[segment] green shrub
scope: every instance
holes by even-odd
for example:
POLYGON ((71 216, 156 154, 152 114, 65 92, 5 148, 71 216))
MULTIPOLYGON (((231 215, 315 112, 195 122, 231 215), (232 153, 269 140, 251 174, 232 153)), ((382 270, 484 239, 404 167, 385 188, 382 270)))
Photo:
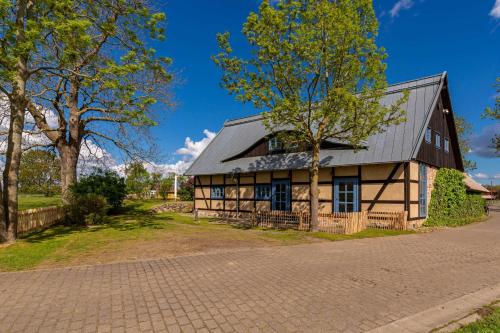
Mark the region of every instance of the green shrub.
POLYGON ((91 194, 97 194, 103 196, 106 200, 109 206, 115 209, 120 208, 126 195, 126 189, 125 180, 115 172, 111 171, 105 171, 98 169, 90 175, 81 177, 78 182, 73 185, 71 189, 71 192, 76 195, 91 194))
POLYGON ((455 226, 462 225, 473 222, 484 216, 486 203, 479 195, 467 195, 464 180, 464 176, 459 170, 442 168, 437 172, 429 208, 429 216, 425 223, 428 226, 455 226))
POLYGON ((72 194, 69 199, 69 203, 67 207, 68 215, 68 223, 76 225, 85 225, 100 224, 105 222, 107 213, 109 206, 105 197, 101 195, 92 193, 85 193, 81 194, 72 194))

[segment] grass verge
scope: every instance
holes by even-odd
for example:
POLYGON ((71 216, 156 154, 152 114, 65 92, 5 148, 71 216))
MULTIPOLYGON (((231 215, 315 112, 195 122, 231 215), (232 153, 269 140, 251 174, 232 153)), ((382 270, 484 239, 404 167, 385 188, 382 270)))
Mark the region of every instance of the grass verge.
POLYGON ((484 307, 478 312, 483 318, 473 323, 467 325, 455 331, 454 333, 496 333, 500 332, 500 303, 496 303, 496 304, 484 307))
POLYGON ((204 252, 213 250, 299 244, 322 241, 336 241, 372 237, 391 236, 412 233, 405 231, 368 229, 354 235, 335 235, 324 233, 311 233, 292 230, 282 230, 244 229, 229 225, 216 223, 208 218, 195 221, 188 215, 169 213, 152 214, 150 209, 164 201, 158 200, 148 200, 146 201, 126 201, 123 208, 109 217, 105 224, 86 227, 79 227, 59 225, 44 231, 29 234, 10 246, 0 248, 0 271, 12 271, 41 268, 64 267, 78 265, 107 263, 143 259, 150 259, 204 252))

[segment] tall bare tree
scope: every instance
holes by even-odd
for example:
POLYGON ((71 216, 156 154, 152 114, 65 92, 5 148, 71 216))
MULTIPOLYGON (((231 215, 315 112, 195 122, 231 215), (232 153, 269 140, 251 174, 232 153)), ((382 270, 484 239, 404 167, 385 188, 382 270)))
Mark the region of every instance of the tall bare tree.
POLYGON ((73 10, 64 14, 68 24, 56 28, 54 33, 44 39, 42 54, 45 60, 45 67, 38 77, 39 89, 44 92, 28 108, 36 123, 59 153, 61 161, 61 186, 64 195, 71 184, 76 181, 78 160, 82 145, 87 139, 98 145, 111 144, 129 153, 144 145, 134 140, 149 127, 156 124, 155 111, 168 108, 171 104, 169 89, 172 77, 168 69, 171 59, 157 55, 149 42, 164 39, 164 28, 165 14, 152 9, 147 0, 112 0, 86 1, 68 0, 73 10), (46 109, 51 109, 57 120, 57 125, 52 127, 47 117, 46 109))

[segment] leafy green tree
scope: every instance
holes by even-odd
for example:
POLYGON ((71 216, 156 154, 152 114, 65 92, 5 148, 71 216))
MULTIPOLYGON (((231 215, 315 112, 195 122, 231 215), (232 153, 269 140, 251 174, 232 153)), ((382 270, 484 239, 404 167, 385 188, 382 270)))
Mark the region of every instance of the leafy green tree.
POLYGON ((171 59, 159 56, 152 46, 152 42, 163 41, 165 14, 155 10, 148 0, 113 0, 91 1, 66 0, 59 2, 70 8, 56 14, 65 18, 63 24, 53 26, 54 32, 43 39, 43 48, 39 55, 45 62, 45 70, 38 73, 37 83, 44 91, 28 108, 38 127, 57 150, 61 159, 61 178, 63 195, 76 180, 78 160, 82 142, 90 140, 101 146, 114 145, 131 155, 146 154, 144 135, 147 128, 156 125, 155 110, 164 110, 171 104, 169 89, 172 76, 168 69, 171 59), (52 109, 58 119, 56 127, 51 127, 45 113, 45 109, 52 109))
POLYGON ((371 134, 384 131, 387 126, 403 121, 401 106, 407 99, 407 93, 401 94, 392 106, 386 107, 378 103, 385 93, 387 85, 385 73, 386 51, 375 43, 378 32, 378 24, 371 0, 279 0, 272 3, 266 0, 261 4, 257 13, 251 12, 241 30, 251 46, 250 56, 246 59, 234 56, 229 40, 229 33, 217 34, 217 40, 221 51, 213 59, 223 72, 221 85, 242 102, 251 102, 257 109, 270 111, 263 113, 264 122, 269 130, 276 132, 283 128, 290 129, 294 140, 307 143, 310 147, 310 186, 312 229, 317 229, 319 187, 318 180, 320 161, 320 145, 327 138, 348 142, 358 149, 371 134))
POLYGON ((47 196, 51 196, 60 191, 60 162, 57 156, 53 152, 45 150, 30 150, 22 154, 21 158, 19 178, 19 188, 21 193, 41 193, 47 196))
POLYGON ((471 171, 477 168, 476 162, 472 160, 466 158, 471 150, 470 140, 472 133, 472 127, 471 123, 467 121, 464 117, 460 116, 455 116, 455 125, 457 133, 459 144, 460 150, 462 154, 463 158, 463 162, 465 171, 471 171))
POLYGON ((43 36, 47 36, 54 31, 50 28, 64 23, 65 17, 61 15, 58 19, 53 15, 54 11, 62 8, 64 6, 52 6, 53 1, 37 0, 0 0, 0 107, 8 109, 9 124, 7 133, 1 133, 6 136, 6 148, 2 187, 0 191, 0 241, 14 241, 17 236, 17 218, 19 170, 22 152, 22 134, 24 126, 26 108, 29 104, 33 95, 40 91, 32 84, 33 78, 44 67, 37 55, 43 36))
MULTIPOLYGON (((492 119, 498 121, 500 121, 500 77, 498 77, 495 86, 497 90, 495 105, 493 108, 488 107, 483 114, 483 117, 492 119)), ((496 150, 497 153, 500 152, 500 135, 496 134, 492 140, 492 145, 496 150)))
POLYGON ((71 187, 71 192, 75 195, 80 196, 88 194, 94 194, 103 196, 106 200, 108 205, 115 209, 121 207, 122 203, 126 196, 127 192, 124 178, 119 176, 116 172, 98 169, 91 174, 80 178, 78 182, 74 183, 71 187))
POLYGON ((126 171, 126 187, 128 192, 134 194, 138 197, 145 197, 150 188, 150 175, 141 162, 134 162, 129 165, 126 171))

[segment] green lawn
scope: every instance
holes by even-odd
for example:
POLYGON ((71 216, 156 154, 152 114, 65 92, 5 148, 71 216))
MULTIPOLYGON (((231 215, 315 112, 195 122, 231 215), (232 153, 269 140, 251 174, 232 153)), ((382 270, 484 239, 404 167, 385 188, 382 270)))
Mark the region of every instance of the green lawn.
POLYGON ((496 333, 500 332, 500 305, 498 302, 496 305, 484 307, 479 313, 484 317, 478 321, 465 326, 457 330, 453 333, 496 333))
POLYGON ((147 201, 127 201, 121 213, 110 217, 106 224, 96 226, 84 227, 57 226, 41 232, 31 234, 19 240, 14 244, 0 249, 0 271, 12 271, 39 268, 64 267, 74 265, 105 263, 140 259, 148 259, 204 252, 212 250, 251 247, 286 245, 323 241, 332 241, 406 234, 410 232, 389 231, 369 229, 355 235, 332 235, 324 233, 309 233, 292 230, 276 231, 278 230, 244 229, 224 224, 216 223, 208 219, 193 220, 192 216, 172 213, 151 214, 149 210, 154 206, 160 204, 162 200, 151 200, 147 201))
POLYGON ((47 197, 43 195, 33 194, 19 194, 18 203, 18 210, 24 210, 33 208, 37 208, 50 206, 59 205, 61 204, 61 200, 60 195, 50 196, 52 197, 47 197))

